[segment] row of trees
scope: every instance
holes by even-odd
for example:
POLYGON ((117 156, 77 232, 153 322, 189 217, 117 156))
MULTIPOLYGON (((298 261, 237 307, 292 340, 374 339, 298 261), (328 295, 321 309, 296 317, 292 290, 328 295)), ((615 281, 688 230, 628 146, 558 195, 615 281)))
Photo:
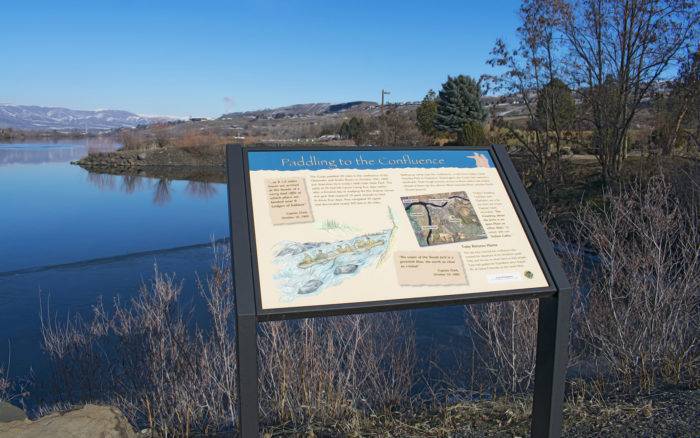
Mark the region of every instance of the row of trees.
POLYGON ((343 140, 352 140, 358 145, 397 146, 406 146, 426 144, 433 141, 421 133, 412 114, 403 112, 392 105, 384 112, 376 117, 353 116, 348 120, 343 122, 339 129, 338 133, 343 140))
POLYGON ((439 92, 429 91, 415 112, 415 119, 392 108, 377 117, 354 117, 340 127, 340 136, 360 144, 393 145, 426 143, 480 145, 490 143, 506 143, 524 153, 532 163, 532 171, 547 201, 553 184, 562 182, 564 175, 560 158, 571 149, 582 150, 597 156, 604 181, 608 183, 618 178, 633 136, 645 135, 645 144, 666 156, 684 146, 689 149, 700 148, 700 50, 699 37, 700 9, 693 1, 682 0, 524 0, 519 11, 520 19, 515 46, 497 40, 487 63, 496 72, 476 79, 462 75, 447 78, 439 92), (488 113, 483 104, 482 93, 502 96, 494 101, 488 131, 483 130, 488 113), (509 117, 499 110, 516 99, 520 117, 509 117), (640 128, 640 112, 644 108, 652 112, 652 120, 643 122, 649 133, 640 128))
POLYGON ((570 127, 572 105, 566 96, 570 91, 579 103, 576 107, 575 118, 590 134, 587 141, 600 162, 604 179, 608 181, 616 178, 626 155, 633 122, 644 102, 655 95, 655 86, 681 63, 687 64, 672 85, 678 97, 666 103, 679 106, 670 124, 675 128, 659 127, 665 134, 659 138, 665 152, 669 153, 677 139, 683 119, 688 116, 688 108, 697 95, 697 40, 700 17, 697 5, 685 0, 587 0, 580 1, 552 0, 525 0, 521 6, 517 45, 511 49, 503 40, 497 41, 487 64, 499 70, 500 74, 484 77, 491 90, 505 94, 518 95, 524 102, 530 123, 527 129, 535 135, 524 136, 512 125, 499 120, 517 142, 535 158, 543 172, 556 165, 562 143, 570 127), (556 153, 552 155, 552 144, 556 153))
POLYGON ((508 143, 525 152, 532 160, 538 177, 549 192, 549 184, 562 178, 560 158, 566 148, 573 144, 594 154, 600 163, 604 180, 610 182, 618 177, 623 160, 627 157, 630 137, 640 110, 653 101, 650 144, 664 154, 669 154, 683 144, 698 147, 700 127, 700 48, 697 41, 700 16, 697 4, 682 0, 525 0, 521 5, 517 44, 511 47, 502 40, 497 41, 487 62, 498 74, 484 75, 477 81, 466 76, 448 77, 440 92, 429 91, 416 112, 417 124, 423 134, 434 139, 462 144, 481 144, 486 141, 482 127, 487 114, 481 103, 482 91, 502 96, 499 104, 515 98, 524 108, 526 122, 501 117, 493 110, 489 140, 508 143), (658 86, 665 84, 670 90, 659 93, 658 86), (665 81, 675 71, 676 79, 665 81))

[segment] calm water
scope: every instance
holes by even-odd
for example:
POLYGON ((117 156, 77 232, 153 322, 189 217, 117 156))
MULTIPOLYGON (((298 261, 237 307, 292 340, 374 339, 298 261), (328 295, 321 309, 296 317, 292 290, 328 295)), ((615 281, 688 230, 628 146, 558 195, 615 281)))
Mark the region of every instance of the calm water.
MULTIPOLYGON (((70 141, 49 143, 0 144, 0 366, 9 364, 11 377, 27 376, 31 369, 39 378, 46 371, 45 358, 40 349, 40 296, 50 304, 50 313, 59 318, 80 314, 87 315, 99 297, 108 305, 116 295, 123 301, 134 295, 140 286, 152 278, 155 262, 161 272, 174 273, 183 283, 183 295, 194 303, 199 299, 194 286, 197 273, 204 276, 209 270, 212 254, 209 242, 228 236, 226 189, 224 184, 91 174, 70 162, 86 155, 88 149, 113 150, 117 145, 107 142, 70 141)), ((463 335, 463 313, 459 307, 414 312, 419 345, 434 345, 436 339, 454 348, 456 342, 468 343, 463 335)))
POLYGON ((194 297, 195 273, 206 274, 211 260, 211 250, 207 244, 212 240, 228 237, 226 185, 184 181, 91 174, 69 162, 85 155, 88 148, 113 149, 118 145, 100 142, 71 141, 50 143, 0 144, 0 364, 9 364, 13 376, 25 375, 31 367, 40 373, 43 359, 39 346, 39 294, 49 299, 51 312, 59 317, 88 312, 99 296, 108 304, 116 294, 123 298, 133 296, 140 284, 152 277, 153 265, 157 262, 161 271, 175 273, 184 283, 184 293, 194 297))

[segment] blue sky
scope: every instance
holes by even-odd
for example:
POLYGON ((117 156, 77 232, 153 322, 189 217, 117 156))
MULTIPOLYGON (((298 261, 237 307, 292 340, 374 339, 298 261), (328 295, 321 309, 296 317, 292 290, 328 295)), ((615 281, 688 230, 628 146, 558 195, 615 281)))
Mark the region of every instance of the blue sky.
POLYGON ((184 116, 217 116, 221 113, 312 102, 340 102, 352 100, 378 100, 381 88, 391 90, 390 101, 419 100, 429 88, 438 89, 448 75, 465 74, 477 76, 490 70, 484 63, 497 37, 513 42, 519 1, 319 1, 241 0, 219 1, 56 1, 7 0, 0 9, 0 103, 58 106, 80 109, 124 109, 138 113, 184 116))

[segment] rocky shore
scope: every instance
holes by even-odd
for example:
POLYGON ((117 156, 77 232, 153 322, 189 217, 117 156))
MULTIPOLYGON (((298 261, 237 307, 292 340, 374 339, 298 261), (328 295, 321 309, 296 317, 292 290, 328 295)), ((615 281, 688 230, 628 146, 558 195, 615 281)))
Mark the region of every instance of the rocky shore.
POLYGON ((207 149, 206 151, 194 149, 176 148, 157 148, 148 150, 121 150, 104 153, 93 153, 73 163, 85 167, 120 167, 139 168, 155 166, 179 166, 202 167, 223 167, 225 160, 223 149, 214 151, 207 149))
POLYGON ((225 159, 223 154, 211 153, 194 153, 185 149, 167 148, 144 151, 126 151, 122 150, 106 153, 93 153, 72 163, 92 172, 116 175, 134 175, 147 177, 224 183, 226 179, 225 170, 225 159))

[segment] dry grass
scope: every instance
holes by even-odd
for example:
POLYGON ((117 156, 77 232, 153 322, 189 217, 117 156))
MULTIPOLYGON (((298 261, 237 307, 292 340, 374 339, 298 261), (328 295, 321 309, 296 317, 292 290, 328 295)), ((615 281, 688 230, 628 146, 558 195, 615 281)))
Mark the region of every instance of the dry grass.
POLYGON ((479 360, 479 366, 475 371, 481 379, 490 382, 487 386, 505 394, 518 394, 528 392, 534 383, 538 304, 537 300, 521 300, 517 301, 497 302, 466 307, 467 324, 472 327, 476 354, 479 360))
POLYGON ((262 385, 261 392, 264 416, 269 424, 303 425, 313 423, 334 424, 337 429, 349 431, 364 415, 384 413, 394 407, 405 405, 410 396, 415 368, 415 337, 412 327, 398 314, 356 315, 344 317, 307 319, 296 322, 275 322, 262 325, 260 345, 262 385))

